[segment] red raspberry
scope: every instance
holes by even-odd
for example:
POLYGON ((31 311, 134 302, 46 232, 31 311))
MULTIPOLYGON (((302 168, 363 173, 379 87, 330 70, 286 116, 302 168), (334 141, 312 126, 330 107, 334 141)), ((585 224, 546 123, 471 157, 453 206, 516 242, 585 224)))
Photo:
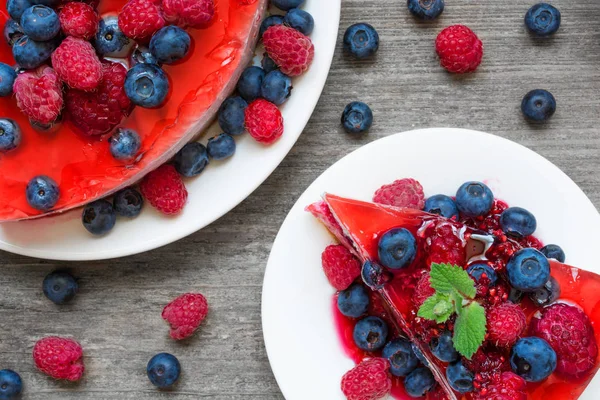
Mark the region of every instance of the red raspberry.
POLYGON ((506 302, 488 310, 487 315, 488 340, 495 345, 501 347, 510 347, 521 337, 527 326, 526 316, 519 306, 510 302, 506 302))
POLYGON ((178 297, 169 303, 162 311, 162 318, 171 325, 170 336, 176 340, 182 340, 192 335, 205 318, 208 312, 208 304, 204 296, 199 293, 187 293, 178 297))
POLYGON ((504 372, 501 374, 496 374, 490 383, 483 388, 474 396, 474 400, 527 400, 526 387, 526 383, 524 379, 512 372, 504 372))
POLYGON ((153 207, 164 214, 171 215, 179 213, 182 209, 187 201, 188 193, 184 184, 180 176, 173 165, 166 164, 149 173, 140 184, 141 193, 150 203, 153 207))
POLYGON ((346 290, 360 274, 361 270, 361 266, 358 260, 342 245, 329 245, 323 252, 321 257, 323 270, 331 285, 338 290, 346 290))
POLYGON ((283 133, 284 128, 282 115, 277 106, 263 99, 258 99, 249 104, 245 111, 245 124, 246 128, 252 137, 257 141, 266 144, 270 144, 276 141, 283 133))
POLYGON ((475 382, 477 386, 484 386, 492 380, 494 376, 505 371, 510 371, 511 369, 508 359, 502 354, 496 351, 480 349, 469 359, 463 358, 463 364, 471 371, 475 373, 475 382))
POLYGON ((83 134, 93 136, 107 133, 119 124, 131 111, 131 103, 124 90, 124 84, 127 72, 126 68, 121 63, 103 62, 103 78, 95 92, 87 92, 71 89, 66 92, 65 99, 67 116, 70 120, 83 134))
POLYGON ((341 387, 342 391, 348 400, 377 400, 386 397, 390 392, 392 386, 392 382, 388 371, 389 367, 388 360, 381 358, 372 358, 364 360, 344 375, 341 382, 341 387))
POLYGON ((78 381, 84 373, 83 352, 79 343, 71 339, 56 337, 47 337, 38 341, 33 348, 33 356, 36 367, 42 372, 55 379, 59 379, 73 381, 78 381))
POLYGON ((448 263, 454 265, 464 266, 466 259, 466 250, 460 238, 456 236, 456 229, 453 225, 443 222, 436 226, 432 234, 427 238, 426 242, 429 248, 428 249, 427 265, 429 266, 433 263, 448 263))
POLYGON ((532 320, 532 330, 533 334, 546 340, 555 351, 557 355, 557 365, 556 372, 570 378, 579 378, 583 376, 594 367, 598 353, 598 349, 592 326, 588 317, 581 309, 567 304, 558 303, 545 308, 542 312, 541 318, 532 320))
POLYGON ((118 25, 122 32, 128 37, 134 39, 148 39, 154 33, 165 26, 165 21, 160 11, 159 4, 154 0, 130 0, 122 9, 118 16, 118 25))
POLYGON ((81 2, 69 2, 59 11, 59 18, 62 31, 67 35, 88 40, 94 36, 97 30, 98 22, 98 15, 92 6, 81 2))
MULTIPOLYGON (((97 9, 100 2, 100 0, 77 0, 80 2, 90 5, 92 8, 97 9)), ((73 0, 60 0, 58 5, 57 8, 58 9, 62 8, 65 5, 71 2, 73 2, 73 0)))
POLYGON ((214 2, 213 0, 162 0, 162 9, 165 20, 183 27, 188 26, 194 28, 202 28, 206 27, 211 23, 215 13, 214 2))
POLYGON ((421 277, 417 283, 413 294, 412 299, 416 307, 419 308, 425 301, 428 298, 435 294, 435 290, 431 287, 430 282, 430 276, 429 272, 425 272, 421 277))
POLYGON ((73 37, 67 37, 52 54, 51 58, 53 67, 60 78, 71 88, 89 91, 95 89, 102 79, 102 65, 94 49, 90 43, 85 40, 73 37))
POLYGON ((423 209, 425 201, 425 199, 422 185, 417 181, 411 178, 397 180, 390 184, 384 185, 376 191, 373 198, 373 202, 398 207, 404 207, 418 209, 423 209))
POLYGON ((63 104, 62 83, 56 73, 52 68, 43 65, 34 70, 28 71, 17 75, 13 88, 19 108, 32 120, 44 124, 52 123, 57 119, 60 114, 63 104))
POLYGON ((441 31, 437 38, 435 43, 436 51, 440 59, 441 66, 451 73, 465 73, 475 71, 481 62, 483 55, 483 46, 481 41, 472 30, 463 25, 454 25, 448 27, 441 31))
POLYGON ((276 25, 267 29, 263 35, 263 41, 265 49, 268 54, 279 67, 282 72, 290 76, 297 76, 302 74, 308 69, 314 58, 314 46, 310 38, 290 27, 283 25, 276 25))

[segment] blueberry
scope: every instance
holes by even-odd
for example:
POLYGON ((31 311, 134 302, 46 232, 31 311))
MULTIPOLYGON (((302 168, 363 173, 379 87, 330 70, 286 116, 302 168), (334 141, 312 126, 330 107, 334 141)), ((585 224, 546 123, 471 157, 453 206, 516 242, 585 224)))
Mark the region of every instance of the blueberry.
POLYGON ((56 47, 56 42, 51 40, 52 41, 39 42, 32 39, 26 35, 22 35, 14 44, 12 48, 13 57, 20 67, 27 69, 32 69, 36 68, 48 60, 56 47))
POLYGON ((485 215, 490 211, 493 205, 494 197, 492 191, 484 183, 471 181, 461 185, 456 194, 456 203, 459 211, 466 216, 471 217, 476 217, 485 215))
POLYGON ((277 105, 281 105, 290 97, 292 88, 292 82, 290 77, 277 70, 275 70, 265 75, 261 87, 261 97, 277 105))
POLYGON ((503 211, 499 220, 502 231, 506 234, 513 237, 520 238, 531 235, 535 232, 537 225, 536 219, 532 213, 525 209, 518 207, 510 207, 503 211))
POLYGON ((11 400, 19 398, 22 391, 22 381, 20 375, 16 372, 12 370, 8 369, 0 370, 0 400, 11 400))
POLYGON ((248 103, 260 97, 261 95, 261 88, 263 80, 265 76, 265 71, 261 68, 256 66, 252 66, 245 69, 242 74, 239 80, 237 85, 237 89, 241 97, 245 99, 248 103))
POLYGON ((419 364, 419 360, 413 351, 411 342, 403 338, 396 338, 386 344, 382 352, 382 357, 387 358, 390 363, 390 371, 394 376, 403 377, 412 372, 419 364))
POLYGON ((470 265, 467 269, 468 274, 477 282, 479 283, 484 273, 489 281, 490 286, 494 286, 497 281, 497 275, 494 269, 492 268, 486 263, 482 261, 477 261, 470 265))
POLYGON ((440 360, 444 362, 452 362, 458 360, 460 357, 458 353, 455 349, 453 345, 452 338, 452 333, 449 331, 444 331, 437 337, 432 338, 429 344, 432 354, 440 360))
POLYGON ((289 10, 286 14, 284 18, 284 23, 289 26, 297 30, 305 35, 310 35, 314 28, 314 19, 311 14, 303 10, 294 8, 289 10))
POLYGON ((259 32, 260 37, 262 37, 265 31, 272 26, 281 25, 284 23, 284 17, 280 15, 272 15, 266 18, 265 18, 261 24, 259 32))
POLYGON ((411 372, 404 380, 404 385, 405 389, 409 396, 416 397, 422 397, 428 392, 433 389, 436 383, 435 379, 433 375, 429 369, 425 367, 420 367, 411 372))
POLYGON ((8 45, 12 47, 17 40, 24 35, 24 33, 21 27, 18 22, 12 19, 6 21, 3 32, 4 38, 8 45))
POLYGON ((297 8, 301 6, 305 1, 306 0, 271 0, 272 5, 284 11, 287 11, 293 8, 297 8))
POLYGON ((21 17, 25 11, 33 5, 29 0, 8 0, 6 4, 7 10, 11 18, 16 21, 20 21, 21 17))
POLYGON ((174 158, 174 165, 176 169, 182 176, 189 177, 195 176, 201 173, 209 163, 208 153, 205 146, 196 142, 192 142, 187 144, 178 152, 174 158))
POLYGON ((369 106, 362 102, 355 101, 348 104, 342 113, 341 122, 346 132, 355 134, 362 133, 369 130, 373 122, 373 114, 369 106))
POLYGON ((436 194, 438 195, 430 196, 425 202, 424 211, 435 214, 438 214, 446 218, 453 218, 458 219, 459 215, 458 209, 455 202, 451 197, 441 194, 436 194))
POLYGON ((554 259, 562 263, 564 263, 566 259, 566 256, 564 252, 560 246, 554 244, 550 244, 545 246, 540 250, 548 259, 554 259))
POLYGON ((528 382, 539 382, 547 378, 555 369, 557 365, 557 356, 555 352, 545 340, 535 337, 527 337, 518 340, 512 348, 510 356, 510 362, 512 370, 528 382))
POLYGON ((130 51, 134 45, 134 41, 123 34, 118 25, 118 20, 116 16, 109 16, 100 20, 93 44, 99 55, 111 57, 125 57, 130 51))
POLYGON ((244 125, 245 115, 245 111, 248 106, 248 103, 240 97, 231 97, 224 101, 219 110, 218 115, 218 121, 219 125, 224 132, 231 135, 239 135, 243 133, 245 129, 244 125))
POLYGON ((517 289, 511 287, 510 291, 509 292, 508 301, 509 301, 515 304, 519 304, 522 300, 524 293, 521 291, 517 289))
POLYGON ((538 36, 548 36, 554 33, 559 29, 561 21, 561 15, 560 11, 550 4, 544 3, 540 3, 531 7, 527 12, 525 16, 525 25, 530 32, 538 36))
POLYGON ((451 387, 455 390, 460 393, 465 393, 470 392, 474 390, 473 382, 474 378, 474 374, 466 368, 463 364, 461 360, 449 364, 446 370, 446 376, 451 387))
POLYGON ((131 160, 137 155, 141 147, 141 139, 137 132, 131 129, 122 128, 118 128, 108 141, 111 154, 116 160, 131 160))
POLYGON ((550 304, 557 300, 560 296, 561 292, 560 285, 556 279, 551 276, 547 282, 540 288, 534 291, 529 293, 530 299, 538 306, 542 307, 550 304))
POLYGON ((358 321, 354 327, 353 338, 356 345, 362 350, 371 352, 379 350, 386 344, 388 332, 388 327, 385 321, 377 317, 369 316, 358 321))
POLYGON ((119 191, 114 195, 113 203, 113 207, 116 213, 121 216, 128 217, 135 217, 140 214, 143 207, 144 201, 142 195, 136 190, 132 188, 126 188, 119 191))
POLYGON ((408 267, 412 263, 415 258, 417 250, 417 245, 415 237, 411 232, 404 228, 397 228, 387 231, 380 239, 378 245, 378 256, 381 263, 384 266, 391 269, 400 269, 408 267))
POLYGON ((46 41, 55 37, 60 30, 60 23, 57 13, 52 9, 43 5, 35 5, 25 10, 20 20, 20 24, 25 34, 29 36, 32 39, 38 41, 46 41))
POLYGON ((161 106, 165 101, 168 94, 170 85, 167 76, 161 68, 153 64, 137 64, 127 72, 124 88, 127 95, 131 102, 142 107, 149 108, 153 108, 161 106))
POLYGON ((7 152, 16 148, 20 144, 22 135, 19 127, 15 121, 11 119, 5 118, 0 118, 0 152, 2 153, 7 152))
POLYGON ((76 279, 70 274, 64 271, 54 271, 46 276, 43 282, 43 291, 45 296, 55 304, 64 304, 72 300, 75 296, 79 287, 76 279))
POLYGON ((30 0, 32 4, 37 5, 42 5, 47 6, 53 8, 58 5, 58 4, 60 0, 30 0))
POLYGON ((267 53, 264 53, 261 63, 261 65, 266 74, 278 69, 279 68, 275 62, 269 57, 267 53))
POLYGON ((150 359, 147 365, 147 375, 152 384, 159 388, 166 388, 175 384, 179 378, 181 370, 180 363, 176 357, 168 353, 159 353, 150 359))
POLYGON ((34 208, 41 211, 47 211, 56 205, 60 195, 58 186, 54 180, 47 176, 41 175, 31 179, 27 185, 26 190, 26 197, 29 205, 34 208))
POLYGON ((362 267, 361 273, 361 277, 363 281, 367 286, 373 290, 378 290, 382 288, 385 283, 390 279, 386 271, 380 265, 367 260, 362 267))
POLYGON ((547 282, 550 276, 550 266, 546 257, 536 249, 530 248, 526 248, 520 250, 513 254, 506 265, 506 269, 510 284, 517 289, 526 292, 530 292, 540 288, 547 282))
POLYGON ((337 303, 338 310, 345 316, 353 318, 359 318, 367 312, 370 301, 368 293, 364 286, 357 284, 353 284, 347 289, 340 292, 338 296, 337 303))
POLYGON ((97 200, 85 206, 82 213, 82 222, 84 227, 91 233, 95 235, 102 235, 112 230, 116 222, 116 214, 112 204, 106 200, 97 200))
POLYGON ((162 28, 153 35, 149 45, 151 53, 155 56, 159 63, 170 64, 174 63, 186 57, 189 52, 191 45, 191 39, 188 33, 184 30, 176 26, 170 25, 162 28))
POLYGON ((208 155, 212 158, 216 160, 222 160, 230 157, 234 154, 236 149, 236 145, 235 141, 231 135, 223 133, 219 135, 208 140, 207 147, 208 155))
POLYGON ((535 122, 542 122, 547 120, 556 112, 556 101, 553 95, 548 91, 541 89, 537 89, 529 92, 523 98, 521 105, 521 109, 525 117, 529 120, 535 122))
POLYGON ((432 20, 436 18, 441 15, 444 10, 444 0, 408 0, 407 5, 409 10, 414 16, 424 20, 432 20))
POLYGON ((149 48, 142 46, 138 45, 131 54, 130 59, 130 65, 133 66, 137 64, 154 64, 159 65, 158 61, 155 56, 151 53, 149 48))
POLYGON ((17 75, 13 67, 12 67, 7 64, 0 62, 0 97, 4 97, 8 96, 12 94, 12 87, 17 75))
POLYGON ((377 51, 379 47, 379 36, 374 27, 366 23, 359 23, 350 26, 346 31, 343 40, 344 50, 359 60, 373 56, 377 51))

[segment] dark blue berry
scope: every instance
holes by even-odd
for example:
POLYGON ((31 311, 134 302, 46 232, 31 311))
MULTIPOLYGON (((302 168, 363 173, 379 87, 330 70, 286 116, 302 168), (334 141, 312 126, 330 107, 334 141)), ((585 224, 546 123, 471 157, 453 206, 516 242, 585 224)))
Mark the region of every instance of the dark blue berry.
POLYGON ((35 41, 26 35, 22 35, 14 44, 12 48, 13 57, 19 66, 25 69, 32 69, 36 68, 48 60, 56 47, 56 43, 54 40, 42 42, 35 41))
POLYGON ((541 89, 537 89, 529 92, 523 98, 521 105, 521 109, 525 117, 529 120, 535 122, 542 122, 547 120, 556 112, 556 101, 553 95, 548 91, 541 89))
POLYGON ((373 290, 378 290, 383 287, 384 284, 389 281, 389 276, 382 266, 373 262, 366 260, 362 267, 361 273, 361 277, 363 281, 367 286, 373 290))
POLYGON ((161 106, 164 102, 169 92, 170 85, 167 76, 161 68, 153 64, 137 64, 127 72, 124 88, 127 95, 131 102, 142 107, 149 108, 153 108, 161 106))
POLYGON ((359 318, 367 312, 370 301, 368 293, 364 286, 357 284, 353 284, 347 289, 340 292, 338 296, 337 303, 338 310, 345 316, 353 318, 359 318))
POLYGON ((112 230, 116 222, 116 214, 113 207, 113 204, 106 200, 97 200, 85 206, 82 213, 82 222, 84 227, 91 233, 95 235, 102 235, 112 230))
POLYGON ((116 16, 109 16, 100 20, 98 27, 98 29, 93 41, 94 46, 99 55, 111 57, 125 57, 134 45, 134 41, 123 34, 118 25, 118 20, 116 16))
POLYGON ((403 377, 412 372, 419 364, 419 360, 413 351, 411 342, 403 338, 396 338, 386 344, 382 352, 382 357, 387 358, 390 363, 390 371, 394 376, 403 377))
POLYGON ((561 292, 560 285, 556 279, 551 276, 547 282, 540 288, 534 291, 529 293, 530 299, 538 306, 542 307, 550 304, 557 300, 560 296, 561 292))
POLYGON ((341 122, 346 132, 355 134, 362 133, 369 130, 373 122, 373 114, 369 106, 362 102, 355 101, 348 104, 342 113, 341 122))
POLYGON ((222 160, 230 157, 234 154, 236 149, 236 145, 235 141, 231 135, 223 133, 215 137, 209 139, 207 145, 207 150, 210 157, 216 160, 222 160))
POLYGON ((17 40, 24 35, 24 33, 21 27, 18 22, 12 19, 6 21, 3 32, 4 38, 7 44, 12 47, 17 40))
POLYGON ((561 15, 560 11, 550 4, 544 3, 540 3, 531 7, 527 12, 525 16, 525 25, 532 34, 539 36, 548 36, 554 33, 559 29, 561 21, 561 15))
POLYGON ((72 300, 75 296, 79 287, 76 279, 70 274, 64 271, 55 271, 46 276, 43 282, 43 291, 45 296, 55 304, 64 304, 72 300))
POLYGON ((265 31, 272 26, 281 25, 284 23, 284 17, 280 15, 272 15, 266 18, 265 18, 261 24, 259 32, 260 37, 262 37, 265 31))
POLYGON ((345 51, 346 51, 357 59, 364 59, 373 56, 377 51, 379 47, 379 35, 373 26, 365 23, 360 23, 349 26, 346 31, 343 40, 343 44, 345 51))
POLYGON ((261 65, 266 74, 270 73, 270 72, 278 69, 279 68, 275 62, 269 57, 267 53, 264 53, 261 63, 261 65))
POLYGON ((454 218, 458 221, 459 214, 458 209, 455 202, 451 197, 441 194, 437 194, 430 197, 425 201, 424 211, 431 213, 440 215, 446 218, 454 218))
POLYGON ((248 103, 240 97, 231 97, 224 101, 219 110, 218 115, 218 121, 219 125, 224 132, 231 135, 241 135, 245 130, 244 124, 245 116, 245 111, 248 106, 248 103))
POLYGON ((494 197, 492 191, 484 183, 478 182, 467 182, 461 185, 456 194, 456 203, 459 211, 466 216, 471 217, 476 217, 485 215, 490 211, 493 205, 494 197))
POLYGON ((526 292, 530 292, 540 288, 547 282, 550 276, 550 266, 546 257, 536 249, 530 248, 526 248, 520 250, 513 254, 506 265, 506 269, 511 286, 519 290, 526 292))
POLYGON ((362 350, 371 352, 379 350, 386 344, 388 332, 388 327, 385 321, 377 317, 369 316, 358 321, 354 327, 353 336, 354 341, 358 348, 362 349, 362 350))
POLYGON ((509 292, 508 301, 509 301, 515 304, 519 304, 522 300, 524 293, 518 289, 514 288, 511 287, 511 288, 509 292))
POLYGON ((0 97, 4 97, 12 95, 12 89, 14 81, 17 75, 13 67, 12 67, 7 64, 0 62, 0 97))
POLYGON ((29 0, 8 0, 6 4, 7 10, 11 18, 16 21, 20 21, 21 17, 25 11, 33 5, 29 0))
POLYGON ((59 198, 60 194, 58 186, 54 180, 47 176, 41 175, 33 178, 29 181, 26 190, 26 198, 29 205, 34 208, 41 211, 48 211, 56 204, 59 198))
POLYGON ((55 37, 60 30, 60 23, 57 13, 52 9, 43 5, 36 5, 27 9, 23 14, 20 21, 20 24, 25 34, 29 36, 32 39, 38 41, 47 41, 55 37))
POLYGON ((435 379, 433 375, 429 369, 425 367, 420 367, 411 372, 405 379, 404 384, 405 389, 408 394, 413 397, 421 397, 423 396, 432 389, 433 389, 436 383, 435 379))
POLYGON ((9 369, 0 370, 0 400, 11 400, 20 398, 20 395, 22 391, 22 381, 20 375, 14 371, 9 369))
POLYGON ((150 50, 159 63, 171 64, 185 58, 189 52, 191 45, 191 39, 188 33, 184 30, 176 26, 170 25, 162 28, 153 35, 149 45, 150 50))
POLYGON ((518 207, 510 207, 503 211, 499 220, 500 226, 503 232, 508 235, 513 237, 520 238, 531 235, 535 232, 537 225, 536 219, 534 215, 525 209, 518 207))
POLYGON ((133 66, 137 64, 154 64, 159 65, 159 63, 155 56, 151 53, 149 48, 142 46, 138 45, 131 54, 130 59, 130 65, 133 66))
POLYGON ((518 340, 512 348, 510 356, 510 362, 512 370, 528 382, 539 382, 547 378, 555 369, 557 365, 557 356, 555 352, 545 340, 535 337, 526 337, 518 340))
POLYGON ((540 250, 548 259, 554 259, 562 263, 564 263, 566 259, 566 256, 564 252, 560 246, 554 244, 550 244, 545 246, 540 250))
POLYGON ((6 118, 0 118, 0 152, 4 153, 14 149, 20 144, 22 134, 20 128, 14 120, 6 118))
POLYGON ((424 20, 432 20, 436 18, 441 15, 444 10, 444 0, 407 0, 407 5, 409 10, 414 16, 424 20))
POLYGON ((147 365, 147 374, 150 381, 153 385, 159 388, 165 388, 173 386, 179 378, 181 370, 180 363, 176 357, 168 353, 159 353, 150 359, 147 365))
POLYGON ((288 99, 291 94, 292 86, 292 79, 278 70, 267 73, 263 80, 261 87, 261 96, 265 99, 277 105, 281 105, 288 99))
POLYGON ((289 26, 297 30, 305 35, 310 35, 314 28, 314 19, 311 14, 303 10, 294 8, 289 10, 286 14, 284 18, 284 23, 289 26))
POLYGON ((463 365, 462 361, 459 360, 450 364, 446 370, 446 376, 451 387, 455 390, 460 393, 465 393, 473 391, 474 388, 473 383, 474 378, 474 374, 470 371, 463 365))
POLYGON ((255 66, 251 66, 244 70, 237 85, 237 89, 241 97, 244 98, 248 103, 260 97, 261 95, 261 88, 263 80, 265 76, 265 72, 262 68, 255 66))
POLYGON ((144 201, 142 195, 136 190, 132 188, 126 188, 119 191, 114 195, 113 203, 113 207, 116 213, 121 216, 128 217, 135 217, 140 214, 143 207, 144 201))
POLYGON ((208 153, 206 147, 198 142, 192 142, 187 144, 178 152, 174 158, 174 165, 176 169, 182 176, 189 177, 195 176, 201 173, 209 163, 208 153))
POLYGON ((113 157, 118 160, 131 160, 137 155, 141 147, 141 138, 133 129, 118 128, 115 132, 109 139, 109 143, 110 151, 113 157))
POLYGON ((397 228, 387 231, 380 239, 378 245, 378 254, 379 260, 383 266, 392 269, 400 269, 408 267, 412 263, 415 258, 417 250, 417 245, 415 237, 411 232, 404 228, 397 228))
POLYGON ((306 0, 271 0, 272 5, 284 11, 287 11, 293 8, 296 8, 301 6, 305 1, 306 0))
POLYGON ((42 5, 47 6, 52 8, 56 8, 54 7, 57 6, 60 0, 30 0, 32 4, 38 5, 42 5))
POLYGON ((460 357, 458 353, 455 349, 453 345, 452 338, 452 333, 449 331, 444 331, 437 337, 432 338, 429 344, 432 354, 440 360, 444 362, 452 362, 458 360, 460 357))
POLYGON ((477 282, 479 283, 484 273, 489 281, 489 285, 492 286, 497 282, 497 275, 494 269, 492 268, 486 263, 482 261, 477 261, 470 265, 467 269, 468 274, 477 282))

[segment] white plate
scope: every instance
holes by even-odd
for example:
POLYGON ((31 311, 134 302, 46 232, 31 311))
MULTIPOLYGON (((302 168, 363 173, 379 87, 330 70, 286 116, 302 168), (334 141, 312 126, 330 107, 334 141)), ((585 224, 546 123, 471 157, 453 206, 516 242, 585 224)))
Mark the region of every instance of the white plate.
MULTIPOLYGON (((75 210, 61 215, 38 220, 6 223, 0 225, 0 249, 11 252, 39 258, 66 260, 88 260, 114 258, 138 253, 156 248, 178 240, 208 225, 232 209, 252 193, 276 168, 294 145, 307 123, 316 105, 324 86, 331 65, 338 32, 341 0, 308 0, 303 8, 312 14, 315 20, 315 28, 311 35, 315 48, 315 57, 310 69, 302 76, 294 79, 292 96, 281 108, 285 123, 284 135, 272 146, 262 146, 246 135, 236 138, 237 148, 236 153, 230 160, 223 162, 214 162, 198 177, 186 180, 189 196, 188 204, 179 216, 172 218, 166 217, 147 207, 137 219, 129 220, 120 217, 112 232, 101 238, 94 237, 86 232, 80 221, 81 210, 75 210)), ((204 139, 219 133, 217 127, 213 127, 204 139)))
MULTIPOLYGON (((438 193, 453 194, 463 181, 477 180, 486 181, 497 197, 532 211, 538 220, 537 236, 544 242, 561 244, 566 253, 569 264, 600 273, 600 265, 597 259, 597 247, 600 240, 600 216, 591 202, 572 180, 547 160, 527 148, 499 137, 478 132, 458 129, 425 129, 397 134, 371 143, 346 156, 323 173, 303 194, 287 216, 273 245, 264 280, 262 302, 262 322, 267 351, 272 368, 280 388, 287 400, 321 399, 326 400, 345 399, 340 389, 341 376, 355 364, 344 355, 335 329, 332 310, 334 289, 329 285, 322 271, 320 258, 323 248, 335 241, 325 228, 303 209, 326 192, 369 201, 375 190, 383 184, 405 177, 415 178, 422 183, 426 196, 438 193)), ((595 400, 600 389, 600 379, 597 375, 581 399, 595 400)))

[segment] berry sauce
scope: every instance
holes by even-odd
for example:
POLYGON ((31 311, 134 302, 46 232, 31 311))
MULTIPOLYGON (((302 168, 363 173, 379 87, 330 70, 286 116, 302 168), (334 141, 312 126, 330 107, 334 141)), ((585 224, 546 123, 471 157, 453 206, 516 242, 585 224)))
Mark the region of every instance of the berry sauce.
MULTIPOLYGON (((129 117, 122 122, 121 126, 136 130, 142 138, 141 158, 133 163, 125 164, 116 160, 111 156, 107 140, 110 134, 97 139, 81 136, 69 122, 63 122, 56 132, 38 132, 30 125, 26 116, 18 109, 14 96, 0 98, 0 117, 9 117, 15 119, 23 132, 23 139, 18 149, 0 156, 0 221, 22 219, 42 214, 28 205, 25 196, 25 188, 29 180, 36 175, 48 175, 58 183, 62 195, 53 210, 64 210, 90 202, 136 181, 151 168, 158 166, 156 161, 165 162, 164 156, 171 154, 184 144, 181 139, 190 140, 193 135, 185 134, 194 130, 199 118, 207 113, 212 115, 219 106, 218 102, 235 81, 247 61, 246 44, 254 44, 266 1, 262 0, 222 0, 215 2, 216 12, 212 26, 200 30, 188 29, 193 41, 193 49, 188 59, 176 65, 163 66, 171 81, 171 89, 167 103, 158 109, 135 108, 129 117)), ((118 12, 126 0, 101 0, 99 10, 100 16, 118 12)), ((10 46, 3 40, 0 44, 0 61, 15 66, 10 46)), ((2 27, 9 18, 4 0, 0 8, 0 23, 2 27)))

